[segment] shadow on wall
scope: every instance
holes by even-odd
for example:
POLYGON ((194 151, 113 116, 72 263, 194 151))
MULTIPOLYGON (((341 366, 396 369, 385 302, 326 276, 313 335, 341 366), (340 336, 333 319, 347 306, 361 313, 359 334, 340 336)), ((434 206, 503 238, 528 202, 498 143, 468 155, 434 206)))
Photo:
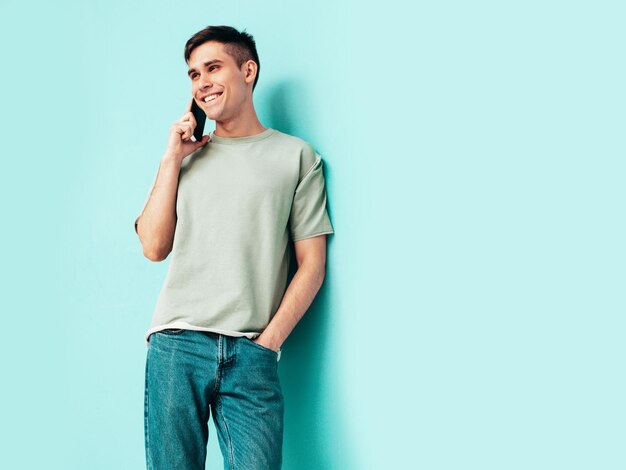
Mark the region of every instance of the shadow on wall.
MULTIPOLYGON (((282 388, 285 399, 285 430, 283 456, 285 469, 312 470, 355 469, 351 455, 352 444, 346 431, 347 427, 343 420, 341 397, 337 392, 337 384, 341 382, 330 375, 334 369, 328 361, 332 358, 328 341, 333 308, 328 293, 328 283, 332 281, 332 268, 328 266, 325 280, 312 305, 294 329, 283 345, 283 352, 278 366, 282 388)), ((292 272, 296 272, 295 254, 292 258, 292 272)), ((328 239, 328 244, 332 245, 332 234, 328 239)))
POLYGON ((303 105, 304 90, 300 89, 294 81, 281 81, 273 84, 267 94, 267 101, 263 106, 267 111, 268 122, 263 124, 267 127, 271 127, 287 134, 294 135, 299 119, 291 115, 297 110, 307 109, 303 105))
MULTIPOLYGON (((315 129, 328 128, 329 122, 317 122, 316 118, 321 115, 331 118, 327 113, 321 111, 322 106, 327 106, 321 103, 315 103, 311 98, 310 87, 304 86, 296 80, 282 80, 273 83, 267 87, 268 91, 262 104, 265 118, 263 124, 288 134, 297 136, 306 139, 303 134, 315 135, 315 129)), ((315 142, 309 141, 313 147, 317 149, 315 142)))
MULTIPOLYGON (((330 355, 328 351, 329 324, 333 309, 327 292, 332 290, 332 262, 331 249, 334 234, 327 237, 327 268, 325 280, 313 303, 282 346, 283 351, 279 365, 279 373, 285 401, 285 428, 283 457, 285 469, 312 470, 331 470, 335 468, 345 470, 356 468, 352 456, 352 444, 346 431, 347 427, 343 420, 342 406, 336 386, 342 382, 328 375, 334 368, 328 362, 330 355)), ((288 134, 299 136, 298 125, 302 120, 295 117, 302 113, 307 114, 306 125, 316 127, 318 123, 312 121, 307 112, 306 92, 295 83, 286 81, 272 87, 265 109, 269 109, 268 122, 263 124, 288 134)), ((288 278, 290 283, 297 268, 295 253, 291 244, 291 264, 288 278)), ((328 165, 323 169, 327 178, 328 165)), ((328 208, 330 214, 330 197, 329 193, 328 208)), ((315 142, 308 142, 316 148, 315 142)))

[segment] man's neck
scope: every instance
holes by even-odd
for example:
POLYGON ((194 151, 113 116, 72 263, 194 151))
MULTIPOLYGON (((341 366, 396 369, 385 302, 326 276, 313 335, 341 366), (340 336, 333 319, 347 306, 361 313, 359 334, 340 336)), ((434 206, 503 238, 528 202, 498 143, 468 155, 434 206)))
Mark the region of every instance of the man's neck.
POLYGON ((266 130, 266 129, 257 118, 256 114, 250 119, 244 119, 246 118, 225 122, 216 121, 216 128, 214 132, 216 136, 229 138, 250 136, 258 134, 266 130))

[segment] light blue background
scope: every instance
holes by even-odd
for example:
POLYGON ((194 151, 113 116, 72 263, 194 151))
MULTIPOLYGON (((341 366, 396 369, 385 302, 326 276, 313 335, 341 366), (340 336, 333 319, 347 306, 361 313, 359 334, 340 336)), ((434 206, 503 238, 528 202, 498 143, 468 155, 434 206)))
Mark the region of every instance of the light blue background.
MULTIPOLYGON (((270 2, 19 2, 3 0, 0 6, 2 85, 1 257, 2 263, 2 467, 20 469, 144 469, 143 404, 146 329, 169 262, 153 263, 144 258, 133 227, 164 151, 169 125, 180 117, 191 95, 182 50, 190 35, 210 24, 229 24, 255 35, 262 67, 254 101, 262 124, 309 140, 324 158, 331 220, 337 233, 329 237, 327 279, 314 304, 285 343, 279 369, 286 399, 284 469, 496 469, 625 469, 624 290, 625 242, 624 203, 625 112, 624 9, 621 2, 488 2, 360 2, 354 1, 270 2)), ((222 468, 222 459, 211 423, 208 468, 222 468)))

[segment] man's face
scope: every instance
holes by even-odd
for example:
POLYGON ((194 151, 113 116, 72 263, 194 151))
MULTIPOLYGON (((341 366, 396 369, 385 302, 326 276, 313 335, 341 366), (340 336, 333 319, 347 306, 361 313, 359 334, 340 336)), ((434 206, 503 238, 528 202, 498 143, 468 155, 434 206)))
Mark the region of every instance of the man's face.
POLYGON ((233 57, 226 52, 223 44, 213 41, 209 41, 195 48, 192 52, 189 59, 189 75, 192 85, 192 95, 199 106, 205 111, 207 118, 216 121, 225 121, 238 116, 247 98, 249 83, 253 83, 254 77, 245 77, 246 63, 242 64, 241 70, 237 65, 233 57), (210 101, 204 101, 209 97, 210 101))

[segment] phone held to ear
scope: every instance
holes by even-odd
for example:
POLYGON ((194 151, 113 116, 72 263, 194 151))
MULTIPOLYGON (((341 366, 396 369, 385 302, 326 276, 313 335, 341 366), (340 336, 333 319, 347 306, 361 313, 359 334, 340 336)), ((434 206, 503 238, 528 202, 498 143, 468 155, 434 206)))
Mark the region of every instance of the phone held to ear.
POLYGON ((193 114, 197 124, 194 130, 193 136, 196 142, 199 142, 202 138, 204 131, 205 124, 206 120, 206 115, 204 111, 199 107, 194 98, 192 101, 192 108, 191 110, 193 114))

